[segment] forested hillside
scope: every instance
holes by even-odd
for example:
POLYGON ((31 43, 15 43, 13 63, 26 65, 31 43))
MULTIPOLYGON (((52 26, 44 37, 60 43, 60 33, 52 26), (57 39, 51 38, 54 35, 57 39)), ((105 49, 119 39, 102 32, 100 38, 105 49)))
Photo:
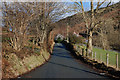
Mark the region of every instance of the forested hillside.
MULTIPOLYGON (((94 32, 93 35, 93 45, 96 46, 101 47, 105 49, 109 49, 120 50, 120 34, 119 36, 120 30, 120 2, 115 4, 114 4, 106 8, 101 8, 100 7, 99 12, 103 11, 103 12, 99 14, 100 13, 96 13, 97 18, 101 19, 103 21, 102 24, 99 25, 100 27, 101 28, 96 31, 98 32, 94 32)), ((72 16, 70 16, 57 22, 60 27, 62 27, 66 28, 64 27, 68 25, 65 23, 68 23, 70 27, 71 27, 70 32, 74 32, 75 31, 77 33, 86 33, 85 23, 84 22, 83 18, 82 13, 78 13, 72 16)), ((89 16, 90 12, 91 11, 85 12, 89 15, 86 16, 89 16)))

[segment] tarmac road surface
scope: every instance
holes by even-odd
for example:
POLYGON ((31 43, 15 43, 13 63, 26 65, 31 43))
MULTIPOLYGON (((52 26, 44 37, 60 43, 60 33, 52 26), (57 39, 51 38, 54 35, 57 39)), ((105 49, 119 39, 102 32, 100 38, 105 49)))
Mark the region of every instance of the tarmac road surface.
POLYGON ((45 64, 31 72, 22 76, 22 78, 107 78, 106 76, 102 75, 101 75, 97 72, 96 72, 92 69, 91 69, 84 65, 79 63, 71 56, 69 51, 67 50, 66 49, 64 45, 60 43, 56 43, 53 50, 53 55, 51 55, 51 57, 49 61, 45 64))

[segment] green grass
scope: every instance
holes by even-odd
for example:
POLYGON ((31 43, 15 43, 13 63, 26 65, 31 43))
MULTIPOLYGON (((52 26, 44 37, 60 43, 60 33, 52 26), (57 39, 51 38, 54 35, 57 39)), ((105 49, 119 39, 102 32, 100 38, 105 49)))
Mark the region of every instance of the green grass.
MULTIPOLYGON (((120 54, 114 51, 110 51, 96 48, 93 48, 93 52, 95 53, 96 51, 96 58, 100 61, 102 59, 103 62, 106 62, 106 57, 108 52, 109 54, 109 65, 117 66, 116 65, 116 54, 119 54, 118 58, 119 57, 120 57, 120 54), (103 57, 101 57, 101 56, 102 56, 103 57)), ((120 62, 120 58, 119 60, 119 62, 120 62)), ((119 63, 119 68, 120 66, 120 65, 119 63)), ((95 56, 95 55, 94 54, 94 56, 95 56)))
MULTIPOLYGON (((102 62, 106 63, 106 58, 108 52, 109 54, 109 65, 114 66, 115 68, 116 64, 116 54, 118 54, 119 67, 120 69, 120 53, 114 51, 106 50, 98 48, 93 48, 93 57, 95 57, 95 51, 96 53, 96 58, 99 62, 102 58, 102 62), (101 56, 102 56, 102 57, 101 58, 101 56)), ((86 50, 86 46, 84 46, 76 45, 80 47, 78 48, 85 48, 86 50)))

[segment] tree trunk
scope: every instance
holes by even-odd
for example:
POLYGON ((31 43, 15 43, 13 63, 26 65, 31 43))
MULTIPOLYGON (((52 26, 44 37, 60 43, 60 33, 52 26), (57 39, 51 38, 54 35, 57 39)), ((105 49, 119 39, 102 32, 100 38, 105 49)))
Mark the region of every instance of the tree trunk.
POLYGON ((92 35, 93 27, 95 26, 94 23, 94 13, 93 0, 91 0, 91 22, 90 26, 88 39, 87 48, 87 55, 91 56, 92 52, 92 35))
POLYGON ((34 51, 34 44, 35 42, 33 38, 33 42, 32 51, 34 51))
POLYGON ((87 47, 87 57, 89 54, 89 57, 92 53, 92 31, 89 32, 87 47))

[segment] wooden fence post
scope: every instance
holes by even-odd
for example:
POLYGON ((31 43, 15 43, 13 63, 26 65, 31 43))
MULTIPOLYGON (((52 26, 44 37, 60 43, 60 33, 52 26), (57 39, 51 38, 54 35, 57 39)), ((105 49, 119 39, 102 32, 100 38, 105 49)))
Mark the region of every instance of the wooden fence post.
POLYGON ((83 56, 82 51, 83 53, 82 48, 79 48, 81 49, 81 56, 82 54, 83 56))
POLYGON ((84 47, 84 56, 86 56, 86 51, 84 47))
POLYGON ((116 54, 116 67, 118 71, 118 54, 116 54))
POLYGON ((102 64, 102 52, 100 55, 100 60, 102 64))
POLYGON ((93 59, 93 51, 92 53, 92 61, 93 59))
POLYGON ((80 51, 80 55, 82 55, 82 49, 80 48, 79 47, 80 51))
POLYGON ((82 56, 84 56, 84 49, 82 47, 82 56))
POLYGON ((109 53, 107 53, 106 56, 106 64, 108 67, 109 61, 109 53))
POLYGON ((95 62, 96 60, 96 51, 95 53, 95 62))

